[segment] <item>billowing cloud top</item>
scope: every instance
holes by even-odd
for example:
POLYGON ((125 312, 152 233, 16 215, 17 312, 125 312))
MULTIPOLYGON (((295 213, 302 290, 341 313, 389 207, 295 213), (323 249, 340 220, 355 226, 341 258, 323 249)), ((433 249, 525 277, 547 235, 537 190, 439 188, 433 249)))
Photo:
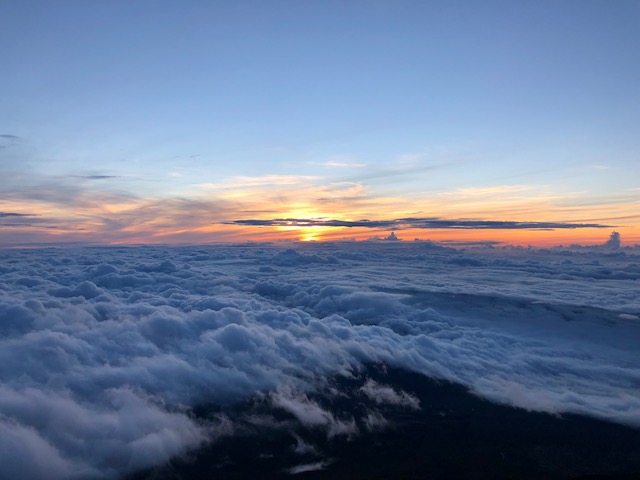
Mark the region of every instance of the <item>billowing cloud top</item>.
MULTIPOLYGON (((284 413, 302 428, 325 433, 328 438, 361 435, 387 424, 382 408, 421 409, 415 396, 370 378, 351 394, 371 406, 366 412, 347 414, 330 410, 316 396, 346 396, 330 379, 355 375, 363 365, 377 362, 460 383, 480 396, 508 405, 554 413, 571 412, 640 427, 640 359, 636 353, 640 336, 639 257, 633 254, 490 248, 483 253, 467 253, 422 242, 297 245, 295 251, 267 244, 188 247, 149 247, 18 250, 0 250, 0 478, 114 478, 161 463, 203 444, 232 434, 241 422, 281 429, 283 422, 262 414, 239 418, 230 413, 238 402, 254 399, 284 413), (191 412, 200 405, 219 405, 222 414, 199 421, 191 412)), ((297 450, 312 451, 314 447, 297 437, 297 450)))

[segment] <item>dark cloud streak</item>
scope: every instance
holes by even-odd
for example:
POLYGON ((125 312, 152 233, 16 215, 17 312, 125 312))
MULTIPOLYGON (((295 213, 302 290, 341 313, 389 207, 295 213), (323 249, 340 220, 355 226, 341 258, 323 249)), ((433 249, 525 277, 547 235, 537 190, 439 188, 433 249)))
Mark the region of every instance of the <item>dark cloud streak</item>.
POLYGON ((37 215, 20 213, 10 212, 0 212, 0 218, 9 217, 32 217, 37 215))
POLYGON ((121 178, 120 176, 112 175, 76 175, 75 178, 79 178, 89 180, 101 180, 116 179, 121 178))
POLYGON ((18 143, 18 142, 22 141, 22 138, 16 135, 8 134, 0 134, 0 150, 5 149, 9 147, 18 143))
POLYGON ((386 220, 371 220, 365 219, 353 221, 325 219, 275 218, 277 219, 252 219, 236 220, 226 223, 235 225, 252 226, 287 226, 310 227, 314 226, 352 228, 382 228, 399 230, 412 228, 425 229, 498 229, 503 230, 526 229, 542 229, 546 230, 561 229, 594 228, 612 228, 612 226, 592 223, 537 222, 496 221, 492 220, 447 220, 436 218, 405 218, 386 220))

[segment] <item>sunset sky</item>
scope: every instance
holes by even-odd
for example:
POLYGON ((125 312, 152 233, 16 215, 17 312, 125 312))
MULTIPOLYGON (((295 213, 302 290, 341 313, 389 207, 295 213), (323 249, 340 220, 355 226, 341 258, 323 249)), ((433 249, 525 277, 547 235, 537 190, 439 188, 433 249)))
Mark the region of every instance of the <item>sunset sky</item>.
POLYGON ((612 229, 620 232, 624 244, 640 242, 640 2, 636 0, 598 1, 220 1, 0 1, 0 246, 66 242, 141 243, 367 239, 395 234, 403 240, 484 241, 539 245, 604 243, 612 229))

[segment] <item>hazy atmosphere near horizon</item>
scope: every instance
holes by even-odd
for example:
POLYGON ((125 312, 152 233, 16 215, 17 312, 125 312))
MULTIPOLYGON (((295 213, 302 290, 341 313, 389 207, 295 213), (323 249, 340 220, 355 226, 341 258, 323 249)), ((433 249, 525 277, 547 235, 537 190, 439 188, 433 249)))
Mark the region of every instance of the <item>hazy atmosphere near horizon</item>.
POLYGON ((0 0, 0 479, 283 479, 547 479, 640 478, 640 0, 480 1, 347 0, 341 1, 0 0))

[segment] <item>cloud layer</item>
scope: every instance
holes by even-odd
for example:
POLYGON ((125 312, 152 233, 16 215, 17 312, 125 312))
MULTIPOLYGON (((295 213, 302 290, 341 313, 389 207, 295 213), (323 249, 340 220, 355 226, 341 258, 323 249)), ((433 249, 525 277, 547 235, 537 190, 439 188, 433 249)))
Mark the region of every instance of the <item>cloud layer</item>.
MULTIPOLYGON (((364 363, 380 362, 463 384, 482 397, 523 408, 554 413, 573 412, 640 427, 640 363, 636 350, 640 338, 639 257, 629 252, 497 249, 476 253, 437 247, 425 242, 391 243, 297 245, 295 250, 267 244, 221 246, 0 250, 0 477, 113 478, 153 465, 229 434, 250 420, 226 415, 197 420, 190 412, 201 405, 217 405, 222 411, 255 398, 289 415, 290 421, 330 437, 366 434, 367 429, 383 428, 387 421, 375 405, 412 409, 422 408, 415 397, 369 379, 356 393, 373 406, 364 416, 337 414, 311 395, 344 396, 328 379, 353 376, 364 363)), ((278 427, 274 419, 257 416, 251 422, 278 427)))

